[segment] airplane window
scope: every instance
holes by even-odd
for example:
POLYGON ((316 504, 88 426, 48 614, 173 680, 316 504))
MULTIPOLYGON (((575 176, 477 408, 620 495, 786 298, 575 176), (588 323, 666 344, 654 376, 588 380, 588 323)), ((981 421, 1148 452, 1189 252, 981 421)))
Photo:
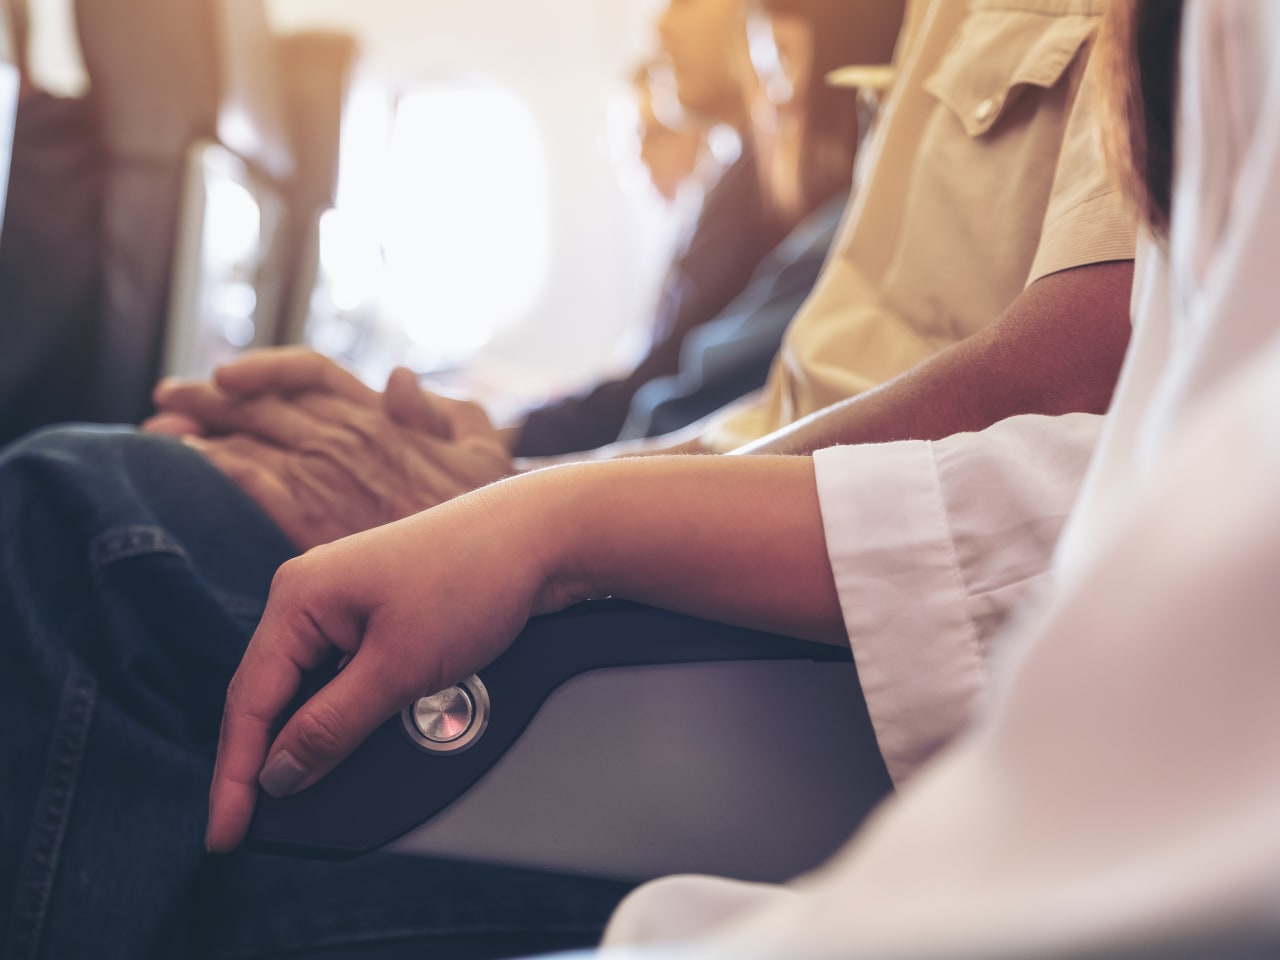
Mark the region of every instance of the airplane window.
POLYGON ((348 319, 311 332, 314 345, 348 356, 376 376, 377 354, 411 358, 416 367, 443 367, 464 360, 501 330, 525 317, 541 293, 549 272, 550 190, 543 139, 531 112, 509 89, 495 83, 466 81, 419 86, 401 97, 390 114, 368 90, 351 99, 337 209, 321 224, 320 255, 330 319, 348 319), (369 329, 359 331, 365 356, 353 356, 349 338, 371 322, 377 331, 370 358, 369 329))
POLYGON ((258 301, 254 287, 245 276, 235 276, 242 264, 252 261, 261 246, 262 214, 258 202, 243 185, 232 180, 214 180, 207 187, 205 231, 205 261, 226 278, 223 283, 211 286, 207 296, 206 311, 220 321, 222 335, 233 348, 244 348, 253 341, 256 330, 253 318, 258 301))
POLYGON ((278 273, 270 259, 283 214, 280 199, 270 188, 253 176, 244 162, 219 144, 199 143, 191 151, 179 234, 176 238, 174 283, 171 290, 170 325, 166 339, 164 369, 166 373, 194 377, 206 377, 217 363, 226 362, 244 347, 271 343, 278 292, 270 278, 278 273))

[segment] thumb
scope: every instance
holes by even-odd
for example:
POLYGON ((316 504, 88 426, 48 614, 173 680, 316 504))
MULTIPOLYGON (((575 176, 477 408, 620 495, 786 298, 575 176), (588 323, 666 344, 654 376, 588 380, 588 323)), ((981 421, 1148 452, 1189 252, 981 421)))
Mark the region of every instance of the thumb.
POLYGON ((444 407, 419 386, 416 376, 408 368, 400 367, 393 371, 388 381, 385 393, 386 410, 391 419, 402 427, 426 432, 440 439, 452 441, 454 433, 451 419, 444 407))
POLYGON ((412 699, 414 692, 404 692, 404 675, 389 659, 366 645, 360 649, 344 669, 307 701, 287 722, 268 751, 268 758, 259 777, 259 786, 272 797, 283 797, 304 790, 325 776, 356 749, 374 730, 412 699))

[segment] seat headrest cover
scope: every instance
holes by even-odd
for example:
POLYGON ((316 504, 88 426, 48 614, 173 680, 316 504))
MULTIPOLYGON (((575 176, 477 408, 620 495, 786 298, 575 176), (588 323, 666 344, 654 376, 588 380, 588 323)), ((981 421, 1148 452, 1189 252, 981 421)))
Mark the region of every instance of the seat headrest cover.
POLYGON ((0 63, 9 64, 14 63, 14 52, 12 48, 12 40, 10 34, 10 26, 8 22, 8 9, 6 4, 0 2, 0 63))
POLYGON ((214 21, 219 40, 221 91, 217 128, 220 140, 228 147, 278 180, 288 179, 294 173, 294 163, 288 131, 286 127, 276 38, 271 30, 263 0, 217 0, 214 6, 214 21))

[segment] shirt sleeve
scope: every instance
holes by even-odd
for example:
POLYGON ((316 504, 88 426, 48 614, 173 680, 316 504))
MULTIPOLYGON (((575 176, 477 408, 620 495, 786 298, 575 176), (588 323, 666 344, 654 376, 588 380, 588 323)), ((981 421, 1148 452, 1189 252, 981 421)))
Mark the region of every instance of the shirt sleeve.
POLYGON ((802 222, 760 265, 746 289, 717 318, 690 332, 683 345, 677 375, 648 382, 636 395, 619 438, 623 440, 662 435, 680 429, 722 409, 763 386, 786 329, 809 296, 822 271, 847 201, 847 194, 834 198, 802 222))
POLYGON ((831 448, 814 456, 828 550, 851 646, 881 751, 891 776, 899 785, 964 727, 985 688, 992 638, 1012 611, 1046 575, 1058 536, 1075 500, 1103 420, 1085 413, 1058 417, 1027 416, 1008 419, 980 433, 961 434, 936 442, 911 441, 831 448))
POLYGON ((1137 224, 1136 213, 1122 193, 1102 153, 1099 131, 1099 106, 1100 60, 1096 56, 1089 59, 1068 121, 1037 251, 1027 281, 1028 286, 1044 276, 1086 264, 1133 259, 1136 246, 1137 224))
MULTIPOLYGON (((1106 532, 1088 569, 1055 582, 1053 598, 1013 641, 1008 676, 986 717, 881 810, 825 867, 782 888, 697 877, 668 878, 639 888, 625 900, 610 925, 606 945, 695 941, 689 957, 770 956, 1040 956, 1095 949, 1102 944, 1167 943, 1170 937, 1217 930, 1273 929, 1277 918, 1276 879, 1280 866, 1280 782, 1273 759, 1280 750, 1280 699, 1274 695, 1280 652, 1275 636, 1280 604, 1274 573, 1280 563, 1280 439, 1273 412, 1280 401, 1280 346, 1274 346, 1186 433, 1137 487, 1119 493, 1128 506, 1106 532)), ((1217 956, 1210 948, 1186 955, 1217 956)))

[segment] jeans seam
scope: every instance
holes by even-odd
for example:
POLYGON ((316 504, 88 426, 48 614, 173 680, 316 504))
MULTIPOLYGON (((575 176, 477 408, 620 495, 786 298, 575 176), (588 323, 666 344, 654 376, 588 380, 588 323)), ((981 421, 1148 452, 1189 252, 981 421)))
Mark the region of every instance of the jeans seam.
MULTIPOLYGON (((152 525, 135 524, 130 526, 113 527, 100 534, 91 541, 88 548, 89 569, 95 575, 118 563, 143 556, 166 555, 190 562, 190 558, 184 547, 164 528, 152 525)), ((260 598, 225 592, 209 586, 220 604, 232 617, 256 624, 263 612, 264 604, 260 598)))
POLYGON ((88 550, 90 570, 95 573, 116 562, 143 555, 162 553, 182 557, 186 557, 186 551, 162 527, 145 525, 131 525, 111 528, 93 539, 88 550))
POLYGON ((315 950, 332 950, 367 944, 379 944, 465 937, 561 936, 591 934, 597 939, 603 935, 605 917, 597 921, 565 922, 541 925, 532 931, 527 925, 514 922, 439 925, 434 923, 404 924, 371 930, 352 931, 317 937, 297 946, 275 943, 225 949, 215 949, 212 955, 219 960, 260 960, 267 957, 306 956, 315 950))
POLYGON ((37 956, 84 753, 96 703, 96 681, 90 674, 73 666, 64 686, 53 735, 45 777, 37 803, 18 881, 9 940, 4 953, 5 960, 29 960, 37 956))

